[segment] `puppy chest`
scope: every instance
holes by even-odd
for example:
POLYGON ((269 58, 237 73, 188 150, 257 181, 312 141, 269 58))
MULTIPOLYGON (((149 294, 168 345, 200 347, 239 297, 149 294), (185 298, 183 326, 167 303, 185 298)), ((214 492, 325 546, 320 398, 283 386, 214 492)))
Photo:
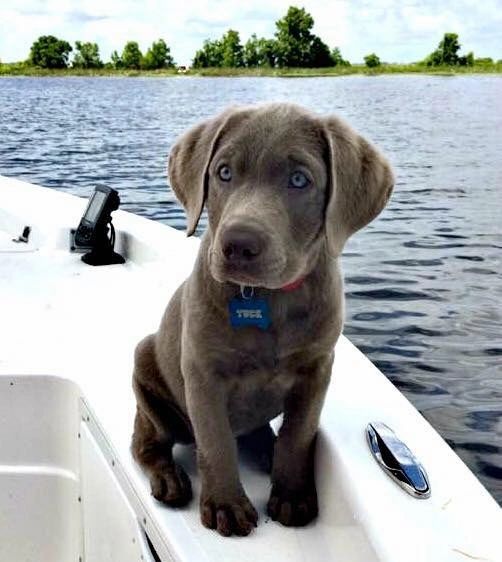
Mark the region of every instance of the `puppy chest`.
POLYGON ((259 372, 252 375, 245 376, 233 381, 228 390, 228 405, 230 420, 234 431, 239 432, 252 429, 268 421, 283 411, 284 400, 294 381, 294 376, 287 374, 277 374, 273 375, 269 373, 259 372))

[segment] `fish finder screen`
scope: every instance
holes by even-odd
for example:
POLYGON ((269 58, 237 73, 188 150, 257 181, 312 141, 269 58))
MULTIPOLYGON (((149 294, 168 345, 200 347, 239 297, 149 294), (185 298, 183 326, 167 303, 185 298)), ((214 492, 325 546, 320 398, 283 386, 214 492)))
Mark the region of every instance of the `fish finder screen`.
POLYGON ((102 208, 107 196, 107 194, 101 191, 96 191, 93 197, 85 214, 85 219, 90 222, 95 223, 98 215, 102 208))

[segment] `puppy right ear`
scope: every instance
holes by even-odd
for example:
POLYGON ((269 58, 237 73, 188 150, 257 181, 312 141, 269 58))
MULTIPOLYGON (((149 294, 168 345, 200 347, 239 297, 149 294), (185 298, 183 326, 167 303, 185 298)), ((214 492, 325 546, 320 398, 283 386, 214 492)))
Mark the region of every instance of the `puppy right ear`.
POLYGON ((218 141, 229 114, 228 111, 212 119, 203 122, 193 127, 185 133, 177 140, 170 153, 168 163, 168 173, 171 185, 178 199, 186 210, 187 216, 187 236, 191 236, 195 231, 202 212, 207 194, 207 172, 218 141))

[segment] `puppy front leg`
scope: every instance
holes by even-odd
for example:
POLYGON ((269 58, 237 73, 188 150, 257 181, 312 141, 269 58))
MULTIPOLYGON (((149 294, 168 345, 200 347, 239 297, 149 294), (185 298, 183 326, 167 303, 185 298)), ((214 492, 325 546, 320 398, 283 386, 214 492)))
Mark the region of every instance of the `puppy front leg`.
POLYGON ((284 410, 284 418, 275 447, 272 474, 272 489, 266 511, 272 518, 287 526, 302 526, 307 524, 318 515, 317 496, 314 475, 315 440, 321 411, 329 382, 333 360, 333 353, 317 359, 314 363, 299 369, 298 380, 286 398, 284 410))
POLYGON ((196 441, 199 469, 202 485, 200 504, 201 521, 208 528, 215 529, 222 535, 248 535, 257 524, 258 514, 246 495, 239 478, 236 441, 231 431, 223 385, 218 383, 218 376, 205 376, 192 368, 186 377, 186 402, 196 441))

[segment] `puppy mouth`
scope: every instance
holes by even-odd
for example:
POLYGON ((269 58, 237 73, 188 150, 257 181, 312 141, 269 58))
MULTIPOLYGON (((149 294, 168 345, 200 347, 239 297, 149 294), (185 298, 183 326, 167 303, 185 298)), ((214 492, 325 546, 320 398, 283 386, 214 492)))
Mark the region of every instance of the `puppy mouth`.
POLYGON ((257 287, 264 286, 264 283, 258 279, 242 274, 226 274, 222 280, 223 282, 227 282, 242 286, 257 287))
POLYGON ((210 271, 215 280, 221 283, 228 282, 240 285, 255 287, 263 287, 272 289, 281 285, 280 280, 283 273, 283 269, 280 263, 265 263, 261 262, 247 263, 237 263, 225 262, 217 258, 214 252, 210 252, 210 271))
POLYGON ((247 286, 259 287, 260 286, 265 287, 270 283, 271 278, 275 278, 277 272, 274 272, 271 267, 266 269, 262 268, 241 266, 237 266, 229 264, 226 264, 217 269, 215 277, 219 280, 247 286))

